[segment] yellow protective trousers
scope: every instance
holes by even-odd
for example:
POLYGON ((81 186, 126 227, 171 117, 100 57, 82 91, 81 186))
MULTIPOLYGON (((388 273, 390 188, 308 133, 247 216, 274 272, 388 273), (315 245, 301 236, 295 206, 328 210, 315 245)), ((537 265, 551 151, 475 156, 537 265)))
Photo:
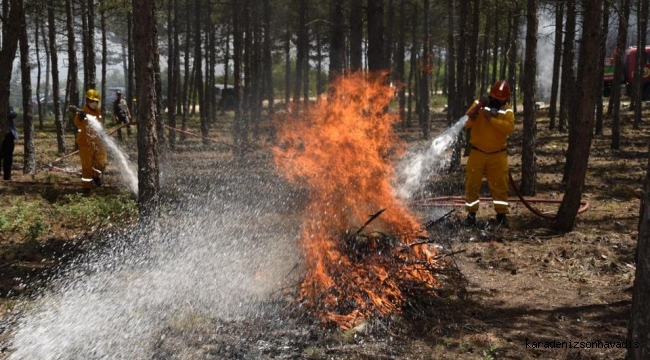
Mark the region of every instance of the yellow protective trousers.
POLYGON ((479 202, 480 190, 484 173, 486 173, 488 183, 494 203, 494 208, 497 214, 508 214, 508 194, 509 190, 508 181, 508 166, 507 153, 505 150, 492 153, 487 153, 477 149, 473 148, 470 153, 466 167, 466 180, 465 184, 466 208, 468 212, 477 212, 479 208, 479 202))
POLYGON ((82 181, 84 186, 89 187, 93 187, 93 177, 97 177, 103 173, 107 165, 108 161, 106 150, 101 142, 92 143, 85 145, 79 144, 79 151, 82 169, 82 181))

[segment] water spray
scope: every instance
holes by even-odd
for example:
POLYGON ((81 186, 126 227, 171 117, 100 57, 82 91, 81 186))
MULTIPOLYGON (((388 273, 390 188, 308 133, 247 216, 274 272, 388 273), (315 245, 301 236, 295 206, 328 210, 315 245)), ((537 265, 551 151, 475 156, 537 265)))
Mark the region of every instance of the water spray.
MULTIPOLYGON (((399 185, 397 191, 399 196, 408 200, 418 191, 422 188, 425 181, 430 175, 440 170, 447 165, 451 157, 446 152, 456 140, 459 133, 460 133, 470 116, 466 115, 458 120, 454 125, 432 140, 431 144, 426 151, 411 153, 404 159, 398 167, 398 173, 399 185)), ((474 109, 480 108, 480 104, 474 107, 474 109)))

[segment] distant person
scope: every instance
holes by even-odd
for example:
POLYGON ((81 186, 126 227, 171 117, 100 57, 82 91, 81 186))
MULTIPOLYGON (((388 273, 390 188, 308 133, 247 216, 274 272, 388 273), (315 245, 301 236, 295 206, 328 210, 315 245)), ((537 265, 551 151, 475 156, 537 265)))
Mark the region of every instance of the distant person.
MULTIPOLYGON (((132 117, 126 101, 122 96, 122 92, 118 90, 116 93, 116 98, 113 103, 113 112, 115 121, 118 125, 121 124, 130 124, 132 121, 132 117)), ((122 133, 120 128, 118 131, 118 137, 121 141, 122 137, 122 133)), ((130 129, 131 128, 127 129, 127 134, 130 135, 130 129)))
POLYGON ((91 115, 97 118, 100 124, 103 125, 99 103, 100 96, 98 91, 94 89, 89 89, 86 94, 85 104, 81 111, 76 113, 74 119, 74 123, 78 129, 76 141, 79 148, 82 170, 82 182, 84 186, 89 188, 93 187, 93 182, 97 187, 102 185, 101 177, 107 165, 108 161, 107 154, 102 140, 100 136, 88 123, 87 115, 91 115))
POLYGON ((132 122, 132 117, 126 101, 123 97, 121 91, 118 90, 116 93, 116 98, 113 104, 113 113, 115 117, 117 123, 126 124, 132 122))
POLYGON ((492 86, 489 96, 483 96, 473 104, 466 113, 469 117, 465 127, 471 129, 469 142, 472 148, 467 161, 465 186, 466 208, 468 212, 465 224, 470 226, 476 224, 476 214, 479 208, 479 195, 484 172, 486 173, 496 215, 497 224, 507 226, 508 200, 509 185, 508 180, 507 137, 514 131, 514 114, 510 104, 510 87, 507 81, 501 79, 492 86))
POLYGON ((2 163, 3 177, 4 180, 11 180, 11 170, 13 162, 13 154, 15 146, 15 140, 20 139, 15 125, 14 120, 17 116, 12 106, 9 106, 7 118, 7 124, 2 142, 0 146, 0 163, 2 163))

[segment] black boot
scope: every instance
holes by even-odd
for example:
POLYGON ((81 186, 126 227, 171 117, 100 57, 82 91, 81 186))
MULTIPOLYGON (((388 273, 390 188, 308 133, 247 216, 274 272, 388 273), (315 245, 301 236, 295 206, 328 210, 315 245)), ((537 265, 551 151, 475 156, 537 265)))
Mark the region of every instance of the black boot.
POLYGON ((472 226, 476 225, 476 213, 474 212, 469 212, 466 218, 463 222, 463 225, 468 226, 472 226))
POLYGON ((508 227, 508 221, 506 215, 507 214, 497 214, 496 217, 496 224, 500 226, 507 227, 508 227))
POLYGON ((94 178, 93 176, 93 180, 95 184, 97 187, 101 187, 102 186, 102 182, 100 177, 99 176, 95 176, 94 178))

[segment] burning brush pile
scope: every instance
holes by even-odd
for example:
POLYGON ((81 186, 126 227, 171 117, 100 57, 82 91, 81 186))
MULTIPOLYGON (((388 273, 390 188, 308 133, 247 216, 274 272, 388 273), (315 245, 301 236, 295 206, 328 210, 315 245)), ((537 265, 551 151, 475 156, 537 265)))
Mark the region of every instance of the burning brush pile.
POLYGON ((368 78, 360 73, 339 79, 331 88, 329 98, 321 100, 304 112, 290 115, 281 125, 279 131, 279 146, 274 149, 275 162, 286 177, 295 183, 308 189, 310 202, 304 216, 301 244, 304 248, 307 270, 302 279, 297 299, 306 310, 328 324, 335 324, 346 330, 373 316, 382 316, 400 311, 417 297, 435 295, 444 278, 438 276, 450 268, 441 255, 427 245, 429 237, 426 230, 404 204, 396 197, 391 184, 396 174, 389 159, 400 154, 403 144, 393 131, 393 125, 398 119, 385 111, 395 91, 383 83, 383 77, 368 78))

